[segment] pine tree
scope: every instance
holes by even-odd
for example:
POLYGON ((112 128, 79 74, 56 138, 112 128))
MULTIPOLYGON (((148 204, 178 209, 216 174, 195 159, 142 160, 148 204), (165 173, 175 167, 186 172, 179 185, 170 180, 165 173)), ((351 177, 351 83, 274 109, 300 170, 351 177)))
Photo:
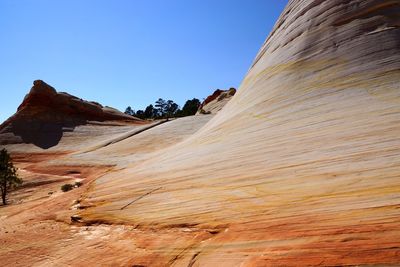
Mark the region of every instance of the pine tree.
POLYGON ((166 103, 165 111, 167 118, 169 118, 173 117, 178 110, 179 108, 178 104, 177 104, 173 101, 172 100, 168 100, 166 103))
POLYGON ((130 106, 128 106, 125 111, 124 113, 128 115, 134 116, 135 115, 135 111, 133 110, 132 109, 130 106))
POLYGON ((155 102, 155 105, 156 109, 157 117, 159 117, 163 118, 166 114, 166 109, 167 103, 164 99, 160 98, 155 102))
POLYGON ((17 187, 22 184, 23 180, 19 178, 17 174, 17 170, 13 165, 11 158, 6 149, 2 149, 0 152, 0 186, 1 194, 3 205, 7 205, 7 194, 13 189, 17 187))
POLYGON ((147 119, 151 119, 155 117, 156 116, 155 112, 156 113, 154 108, 152 104, 151 104, 147 106, 144 112, 144 117, 147 119))
POLYGON ((188 116, 195 115, 197 111, 201 104, 199 99, 194 98, 191 100, 187 100, 185 104, 182 109, 182 115, 184 116, 188 116))

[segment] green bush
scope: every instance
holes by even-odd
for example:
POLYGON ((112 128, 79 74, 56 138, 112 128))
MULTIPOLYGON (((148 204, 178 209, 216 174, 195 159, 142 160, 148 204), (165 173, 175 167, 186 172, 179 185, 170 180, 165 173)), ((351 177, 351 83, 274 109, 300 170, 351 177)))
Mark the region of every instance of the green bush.
POLYGON ((72 190, 74 186, 71 184, 65 184, 61 186, 61 189, 64 193, 65 192, 72 190))
POLYGON ((211 114, 211 111, 206 111, 203 109, 201 109, 200 112, 200 114, 206 114, 204 115, 211 114))

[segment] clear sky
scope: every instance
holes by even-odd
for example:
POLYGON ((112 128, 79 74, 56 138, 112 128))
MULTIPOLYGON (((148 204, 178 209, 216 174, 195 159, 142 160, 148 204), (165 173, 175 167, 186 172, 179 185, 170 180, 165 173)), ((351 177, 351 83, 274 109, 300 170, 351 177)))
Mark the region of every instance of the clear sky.
POLYGON ((0 123, 14 113, 35 79, 42 79, 60 91, 64 91, 87 100, 92 100, 123 110, 129 105, 135 110, 143 108, 160 97, 173 100, 182 106, 186 100, 195 97, 201 100, 218 88, 238 87, 260 47, 269 33, 288 0, 25 0, 0 0, 0 123))

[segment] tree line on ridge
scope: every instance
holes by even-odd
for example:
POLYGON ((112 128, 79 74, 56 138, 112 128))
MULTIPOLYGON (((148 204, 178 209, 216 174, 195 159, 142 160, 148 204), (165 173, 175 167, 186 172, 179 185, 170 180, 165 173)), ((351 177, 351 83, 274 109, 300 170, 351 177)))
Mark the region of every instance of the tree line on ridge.
POLYGON ((129 106, 125 109, 125 114, 137 117, 141 119, 160 119, 190 116, 195 115, 198 109, 201 104, 200 100, 196 98, 190 99, 192 100, 187 100, 182 109, 172 100, 165 100, 160 98, 153 104, 148 105, 144 110, 139 110, 135 111, 129 106))

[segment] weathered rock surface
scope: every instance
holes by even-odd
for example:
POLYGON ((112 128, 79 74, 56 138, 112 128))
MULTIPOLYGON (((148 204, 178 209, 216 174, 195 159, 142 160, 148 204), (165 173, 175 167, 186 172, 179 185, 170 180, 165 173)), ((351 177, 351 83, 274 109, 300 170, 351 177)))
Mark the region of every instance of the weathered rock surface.
POLYGON ((227 90, 222 90, 218 89, 211 95, 206 98, 200 106, 197 113, 195 114, 215 114, 223 108, 235 94, 236 93, 236 89, 235 88, 231 88, 227 90))
POLYGON ((186 139, 193 134, 214 116, 204 115, 181 118, 162 123, 158 122, 145 125, 84 125, 76 127, 74 131, 66 133, 57 145, 49 149, 41 149, 31 144, 16 144, 4 146, 10 151, 19 169, 19 173, 25 181, 23 188, 13 192, 10 198, 12 205, 0 208, 0 242, 6 249, 0 250, 0 263, 9 266, 107 266, 111 265, 122 266, 164 266, 175 257, 182 244, 194 244, 213 235, 203 228, 194 232, 184 228, 176 229, 167 229, 151 231, 138 229, 134 226, 126 225, 100 225, 86 226, 79 211, 90 207, 90 203, 80 201, 96 179, 126 167, 127 164, 142 164, 156 153, 186 139), (81 182, 82 186, 65 193, 61 192, 60 186, 66 183, 72 183, 81 182), (167 256, 162 253, 153 253, 161 246, 168 251, 167 256), (194 233, 197 237, 193 238, 194 233))
POLYGON ((58 93, 53 87, 40 80, 35 80, 33 86, 22 103, 18 108, 17 112, 0 126, 0 145, 24 143, 31 143, 42 148, 49 148, 57 145, 65 132, 73 131, 76 126, 87 124, 91 121, 101 122, 108 121, 119 121, 141 123, 141 120, 125 114, 115 109, 109 107, 105 107, 95 102, 85 101, 74 96, 62 92, 58 93))
MULTIPOLYGON (((396 0, 381 1, 373 0, 291 0, 258 54, 237 93, 221 111, 207 123, 206 116, 196 116, 169 122, 122 140, 120 132, 108 137, 99 135, 95 143, 83 142, 74 155, 15 154, 27 180, 42 184, 47 181, 49 185, 16 193, 15 198, 21 198, 20 204, 2 208, 0 218, 0 242, 6 249, 0 251, 0 262, 11 266, 92 265, 154 266, 395 266, 400 263, 400 79, 400 2, 396 0), (47 190, 55 191, 64 180, 83 178, 83 186, 64 194, 58 192, 46 198, 47 190), (93 226, 67 225, 73 215, 81 217, 80 222, 93 226), (162 139, 164 132, 167 139, 159 147, 150 141, 162 139), (79 198, 79 209, 73 210, 71 203, 79 198), (118 157, 124 158, 122 165, 115 161, 118 157), (99 166, 93 164, 97 157, 99 166)), ((75 137, 73 132, 65 144, 72 144, 75 137)))
POLYGON ((334 265, 399 264, 400 256, 400 137, 400 56, 399 1, 352 0, 312 1, 291 0, 259 53, 236 95, 209 123, 195 134, 181 143, 162 151, 142 164, 133 166, 105 176, 94 185, 86 200, 94 206, 82 212, 83 219, 113 223, 131 223, 142 227, 169 228, 184 226, 194 229, 213 228, 218 232, 215 236, 187 249, 180 257, 189 261, 194 258, 196 263, 202 266, 257 266, 274 265, 297 266, 300 258, 303 265, 334 265), (120 209, 133 201, 128 207, 120 209))

